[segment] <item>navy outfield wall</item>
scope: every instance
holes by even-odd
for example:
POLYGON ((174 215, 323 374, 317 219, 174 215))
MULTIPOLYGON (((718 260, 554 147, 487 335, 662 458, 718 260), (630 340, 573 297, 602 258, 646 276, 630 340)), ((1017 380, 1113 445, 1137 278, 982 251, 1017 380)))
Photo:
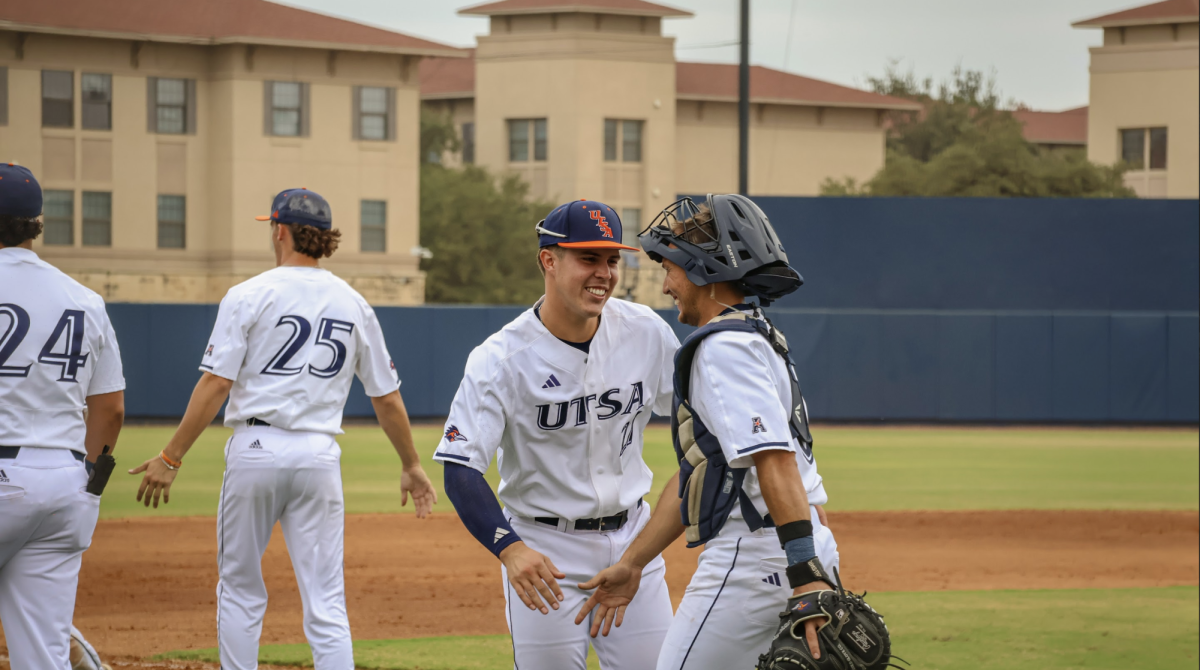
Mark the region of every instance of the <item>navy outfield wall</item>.
MULTIPOLYGON (((817 419, 1035 422, 1197 422, 1200 418, 1200 316, 1195 312, 1120 312, 837 310, 772 308, 770 317, 788 336, 812 415, 817 419)), ((121 346, 127 382, 127 413, 132 417, 180 417, 200 372, 197 367, 216 315, 216 305, 109 304, 108 309, 121 346)), ((446 415, 470 350, 521 312, 521 307, 426 306, 376 309, 403 383, 401 389, 410 413, 418 418, 446 415)), ((347 408, 347 416, 371 416, 371 405, 356 380, 347 408)), ((677 323, 673 311, 659 313, 684 337, 689 329, 677 323)))
MULTIPOLYGON (((791 342, 807 398, 815 418, 847 420, 912 420, 1118 422, 1198 422, 1200 415, 1200 202, 1193 200, 962 199, 757 197, 807 284, 770 311, 791 342)), ((126 363, 128 414, 147 417, 181 416, 198 373, 197 366, 216 315, 216 305, 111 304, 109 308, 126 363)), ((426 306, 376 309, 403 382, 402 390, 412 416, 445 416, 471 349, 521 312, 522 307, 426 306)), ((347 410, 349 416, 370 415, 371 407, 356 381, 347 410)), ((662 314, 684 336, 672 312, 662 314)))

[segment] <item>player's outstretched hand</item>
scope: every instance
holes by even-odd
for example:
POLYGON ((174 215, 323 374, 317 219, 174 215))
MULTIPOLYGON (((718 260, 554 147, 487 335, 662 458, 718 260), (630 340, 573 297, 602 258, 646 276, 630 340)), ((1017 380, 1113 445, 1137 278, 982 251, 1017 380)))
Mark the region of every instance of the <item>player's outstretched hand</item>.
POLYGON ((128 471, 132 475, 145 473, 137 494, 137 502, 144 502, 148 508, 153 498, 153 508, 158 508, 160 495, 164 504, 169 503, 169 490, 177 474, 177 470, 172 470, 156 455, 138 466, 128 471))
POLYGON ((621 626, 626 608, 639 589, 642 570, 622 561, 602 571, 590 580, 577 585, 583 590, 595 590, 584 604, 575 619, 576 626, 584 621, 592 610, 596 610, 592 620, 590 635, 594 639, 600 632, 604 636, 608 636, 614 623, 617 627, 621 626))
POLYGON ((427 517, 431 512, 433 506, 437 501, 437 494, 431 481, 421 466, 419 464, 403 469, 401 479, 401 506, 406 506, 410 493, 413 499, 417 518, 422 519, 427 517))
POLYGON ((524 542, 518 541, 502 550, 499 556, 505 567, 508 579, 514 590, 529 609, 539 610, 544 614, 548 614, 547 604, 556 611, 564 597, 556 579, 565 579, 566 575, 557 569, 549 558, 530 548, 524 542))

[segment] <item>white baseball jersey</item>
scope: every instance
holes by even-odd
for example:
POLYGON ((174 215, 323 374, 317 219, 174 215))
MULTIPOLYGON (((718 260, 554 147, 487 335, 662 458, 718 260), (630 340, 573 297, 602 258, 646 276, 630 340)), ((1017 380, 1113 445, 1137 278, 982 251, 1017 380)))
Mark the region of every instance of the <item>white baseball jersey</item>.
POLYGON ((398 389, 399 381, 375 313, 362 296, 341 279, 322 268, 288 266, 272 269, 231 288, 220 304, 217 320, 199 368, 234 381, 225 413, 225 425, 233 427, 253 417, 285 430, 341 434, 342 415, 353 377, 357 373, 369 397, 381 397, 398 389))
POLYGON ((551 335, 531 308, 475 349, 468 359, 463 379, 453 401, 444 436, 435 453, 434 460, 464 464, 484 473, 496 453, 501 480, 498 496, 511 515, 527 518, 555 516, 569 520, 608 516, 633 508, 650 489, 652 474, 642 457, 643 431, 653 412, 668 416, 671 410, 673 357, 680 343, 668 325, 648 307, 612 298, 606 303, 588 354, 551 335))
POLYGON ((0 248, 0 445, 57 448, 85 452, 84 440, 86 431, 83 413, 86 397, 124 390, 125 386, 119 348, 102 298, 41 259, 32 251, 15 247, 0 248))
MULTIPOLYGON (((733 467, 749 467, 743 489, 761 514, 767 514, 752 456, 759 451, 774 449, 795 452, 797 462, 811 505, 824 505, 828 499, 812 453, 805 452, 791 435, 788 422, 789 410, 784 404, 791 398, 791 388, 786 364, 763 336, 757 333, 722 331, 708 336, 698 346, 692 365, 691 404, 705 425, 718 439, 726 458, 733 467)), ((740 507, 735 506, 730 518, 742 518, 740 507)))

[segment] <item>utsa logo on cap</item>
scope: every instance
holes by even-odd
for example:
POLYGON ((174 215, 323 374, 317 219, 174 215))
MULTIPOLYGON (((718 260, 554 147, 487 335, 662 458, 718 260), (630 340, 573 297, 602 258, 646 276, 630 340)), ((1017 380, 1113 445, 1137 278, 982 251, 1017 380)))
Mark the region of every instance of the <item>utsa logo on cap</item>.
POLYGON ((560 205, 535 226, 535 231, 539 236, 539 247, 555 245, 568 248, 607 248, 636 251, 637 248, 622 244, 623 232, 622 223, 618 215, 610 206, 596 201, 582 200, 560 205))
POLYGON ((322 196, 305 188, 296 188, 282 191, 274 198, 270 215, 255 216, 256 220, 280 223, 312 226, 324 230, 329 230, 332 225, 331 206, 322 196))

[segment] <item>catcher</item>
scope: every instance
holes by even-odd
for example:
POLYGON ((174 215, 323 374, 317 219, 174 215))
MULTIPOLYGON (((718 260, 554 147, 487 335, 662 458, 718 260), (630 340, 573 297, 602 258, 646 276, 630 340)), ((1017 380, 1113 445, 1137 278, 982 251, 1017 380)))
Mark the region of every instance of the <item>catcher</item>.
POLYGON ((836 570, 839 556, 821 506, 828 500, 814 460, 806 407, 784 337, 768 321, 761 308, 798 288, 804 280, 788 265, 787 257, 765 214, 750 200, 740 195, 710 195, 702 207, 685 197, 662 212, 639 237, 643 249, 666 270, 663 291, 676 301, 679 322, 699 327, 676 353, 672 425, 673 441, 681 469, 667 485, 650 521, 619 562, 580 586, 595 590, 576 618, 578 624, 595 608, 591 635, 621 624, 625 607, 636 594, 643 566, 684 532, 690 548, 704 545, 697 569, 669 629, 656 669, 677 670, 748 668, 758 661, 762 670, 859 669, 881 667, 890 659, 886 629, 872 610, 839 589, 826 569, 836 570), (862 652, 856 657, 843 640, 862 652))

